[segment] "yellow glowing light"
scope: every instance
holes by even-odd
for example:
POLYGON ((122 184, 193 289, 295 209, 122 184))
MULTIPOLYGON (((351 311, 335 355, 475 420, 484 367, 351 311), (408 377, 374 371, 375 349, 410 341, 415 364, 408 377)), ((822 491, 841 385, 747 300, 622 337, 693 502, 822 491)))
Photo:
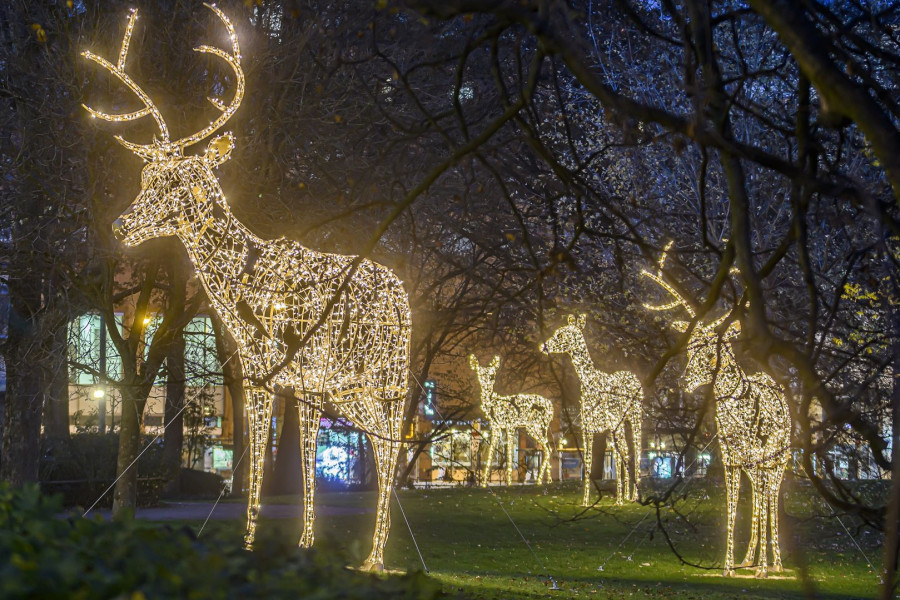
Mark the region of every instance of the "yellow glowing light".
POLYGON ((639 465, 642 423, 643 389, 639 379, 629 371, 605 373, 596 369, 589 353, 583 333, 586 321, 584 314, 577 317, 570 315, 566 324, 558 329, 541 347, 543 352, 549 354, 568 354, 579 377, 581 388, 581 425, 583 440, 584 470, 583 479, 583 506, 590 506, 590 476, 592 461, 593 434, 610 431, 616 462, 617 504, 622 505, 625 499, 638 500, 639 465), (633 448, 628 444, 626 436, 626 424, 630 424, 633 435, 633 448))
POLYGON ((99 399, 104 397, 105 393, 103 389, 95 389, 93 393, 93 397, 99 399))
MULTIPOLYGON (((766 373, 747 375, 737 362, 730 342, 740 334, 740 321, 734 321, 720 334, 718 328, 727 320, 728 314, 712 322, 694 325, 687 347, 688 361, 684 376, 687 391, 712 383, 716 406, 716 422, 726 475, 727 539, 724 576, 734 575, 734 531, 740 487, 740 472, 745 471, 751 483, 752 502, 751 537, 744 561, 738 566, 753 566, 759 549, 759 561, 756 567, 756 576, 765 577, 768 571, 768 544, 771 539, 774 572, 783 571, 778 533, 778 502, 780 486, 790 454, 791 418, 783 389, 766 373)), ((644 270, 642 274, 657 283, 675 299, 662 307, 645 305, 650 310, 666 310, 682 306, 693 319, 696 315, 688 302, 663 279, 663 268, 671 243, 662 252, 657 273, 644 270)), ((690 323, 680 321, 672 324, 679 331, 686 331, 690 323)))
POLYGON ((142 320, 142 324, 144 325, 148 325, 151 323, 151 319, 150 317, 146 317, 142 320))
POLYGON ((143 109, 124 115, 109 115, 86 107, 92 116, 109 121, 130 121, 150 114, 158 125, 160 137, 143 146, 117 138, 121 144, 145 160, 139 196, 112 226, 117 237, 130 247, 149 239, 175 235, 181 240, 214 309, 236 341, 248 391, 248 418, 250 433, 250 488, 245 546, 253 545, 258 516, 265 454, 274 401, 267 388, 282 389, 299 397, 304 513, 300 545, 309 547, 313 542, 316 443, 322 407, 326 400, 368 435, 374 452, 379 486, 373 547, 364 567, 380 569, 390 525, 389 498, 401 444, 401 430, 406 396, 411 324, 408 297, 399 279, 387 268, 367 259, 316 252, 288 239, 261 240, 233 216, 213 170, 229 158, 235 142, 230 132, 214 137, 201 155, 184 156, 184 149, 210 136, 235 113, 245 92, 237 36, 229 19, 215 6, 207 5, 226 26, 231 42, 230 52, 204 45, 195 50, 222 58, 235 73, 236 92, 227 105, 216 99, 209 100, 222 114, 206 127, 182 140, 172 141, 162 115, 145 92, 125 72, 127 51, 137 12, 130 14, 121 51, 116 65, 87 51, 83 55, 110 71, 144 103, 143 109))
POLYGON ((543 396, 532 394, 520 394, 508 396, 502 396, 493 392, 496 374, 500 363, 500 357, 495 355, 488 367, 481 367, 475 355, 470 355, 470 366, 476 373, 481 388, 481 407, 490 424, 490 442, 482 477, 482 485, 487 486, 490 478, 492 458, 501 434, 505 433, 507 456, 506 480, 508 485, 512 485, 514 438, 520 427, 524 428, 527 434, 535 440, 542 454, 541 465, 537 480, 538 484, 551 481, 549 469, 551 446, 549 439, 549 427, 554 415, 553 403, 543 396))

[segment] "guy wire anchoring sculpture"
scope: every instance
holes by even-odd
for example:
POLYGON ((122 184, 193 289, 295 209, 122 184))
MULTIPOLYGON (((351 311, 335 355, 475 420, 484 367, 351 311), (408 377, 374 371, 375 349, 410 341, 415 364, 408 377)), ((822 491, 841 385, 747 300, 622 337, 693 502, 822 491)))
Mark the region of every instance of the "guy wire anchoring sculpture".
POLYGON ((583 332, 586 324, 584 315, 575 316, 569 315, 567 325, 560 327, 541 347, 542 352, 549 354, 569 354, 580 381, 581 389, 581 426, 583 438, 584 470, 583 505, 590 506, 590 477, 592 462, 593 434, 610 431, 616 463, 617 504, 622 505, 625 499, 638 500, 638 491, 640 450, 641 446, 643 389, 639 379, 629 371, 605 373, 596 369, 587 348, 583 332), (630 423, 633 436, 633 449, 629 445, 626 438, 626 423, 630 423))
POLYGON ((527 434, 535 440, 542 454, 537 483, 550 482, 550 455, 552 446, 549 441, 549 429, 553 416, 553 403, 543 396, 532 394, 521 394, 502 396, 493 392, 496 375, 500 362, 500 356, 494 356, 488 367, 481 367, 475 355, 470 355, 470 365, 477 375, 481 392, 481 405, 490 426, 490 442, 482 477, 482 486, 488 486, 493 456, 501 434, 505 432, 507 453, 506 468, 507 486, 512 484, 513 459, 514 441, 519 428, 524 428, 527 434))
MULTIPOLYGON (((742 469, 748 475, 751 485, 753 510, 751 524, 751 537, 746 555, 740 566, 753 566, 758 545, 760 558, 755 575, 765 577, 768 571, 767 528, 771 531, 773 571, 783 571, 778 534, 778 502, 780 486, 790 454, 791 416, 782 388, 766 373, 748 375, 737 362, 731 343, 740 333, 740 322, 735 320, 720 334, 717 329, 729 318, 727 314, 707 324, 696 323, 687 345, 688 361, 684 376, 688 392, 712 382, 716 406, 716 422, 725 471, 727 519, 727 543, 724 570, 725 577, 734 575, 734 532, 742 469)), ((659 306, 644 305, 651 310, 667 310, 682 306, 694 320, 696 315, 690 304, 663 278, 663 268, 671 243, 663 251, 656 274, 644 270, 642 274, 657 283, 675 299, 671 303, 659 306)), ((672 324, 677 331, 685 332, 691 323, 679 321, 672 324)))
POLYGON ((207 5, 226 26, 232 47, 230 52, 204 45, 195 50, 223 58, 233 69, 237 90, 228 106, 210 97, 210 102, 222 113, 203 130, 174 142, 158 108, 125 71, 126 56, 137 13, 131 12, 116 65, 87 51, 84 56, 108 70, 140 99, 144 108, 127 114, 108 114, 85 107, 94 117, 116 122, 133 120, 149 115, 155 120, 161 136, 146 146, 115 138, 147 162, 142 173, 140 194, 113 225, 114 233, 126 246, 135 246, 149 239, 175 235, 184 245, 210 301, 237 342, 248 391, 248 412, 250 432, 250 489, 245 546, 253 545, 258 515, 265 453, 274 402, 266 387, 291 391, 299 397, 304 508, 301 547, 313 544, 316 443, 322 407, 326 401, 368 434, 375 456, 379 488, 373 548, 364 566, 379 570, 390 525, 389 498, 399 451, 407 383, 410 329, 409 300, 400 280, 388 269, 370 260, 316 252, 287 239, 261 240, 233 216, 213 170, 229 158, 235 142, 230 132, 212 139, 203 155, 184 156, 184 149, 212 135, 235 113, 245 93, 239 44, 232 23, 216 6, 207 5))

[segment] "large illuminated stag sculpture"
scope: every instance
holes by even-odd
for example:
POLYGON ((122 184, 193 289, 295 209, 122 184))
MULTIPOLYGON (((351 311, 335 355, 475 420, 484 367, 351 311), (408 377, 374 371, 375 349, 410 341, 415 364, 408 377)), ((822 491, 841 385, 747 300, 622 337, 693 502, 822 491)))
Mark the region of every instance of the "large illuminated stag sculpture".
POLYGON ((616 464, 617 504, 622 505, 625 499, 638 500, 639 461, 641 444, 643 389, 638 377, 628 371, 605 373, 596 369, 587 348, 583 332, 585 327, 585 318, 582 314, 576 318, 570 314, 567 324, 559 328, 541 347, 542 352, 549 354, 568 354, 578 375, 581 386, 581 425, 583 440, 584 470, 583 505, 590 506, 590 477, 592 462, 593 434, 607 431, 611 433, 616 464), (633 436, 633 450, 626 440, 626 423, 630 423, 633 436))
POLYGON ((250 488, 245 546, 253 545, 259 510, 264 458, 273 408, 273 389, 292 391, 299 399, 304 511, 300 546, 313 544, 315 465, 320 413, 326 401, 368 434, 376 460, 379 489, 373 547, 365 567, 380 569, 389 528, 389 497, 399 450, 407 382, 410 328, 408 297, 397 277, 388 269, 367 259, 316 252, 287 239, 261 240, 233 216, 213 170, 229 158, 234 142, 230 132, 214 138, 202 154, 186 156, 184 150, 213 134, 235 113, 245 93, 239 44, 232 23, 217 7, 208 5, 224 24, 231 39, 231 52, 204 45, 195 50, 222 58, 234 71, 236 91, 229 105, 210 98, 221 114, 205 128, 185 138, 173 141, 158 108, 125 71, 126 56, 137 13, 130 14, 117 63, 85 51, 84 56, 105 68, 135 94, 144 107, 128 114, 108 114, 85 107, 93 116, 110 121, 129 121, 150 115, 159 127, 159 137, 146 146, 116 139, 147 162, 141 176, 141 193, 113 225, 114 235, 129 247, 161 236, 176 236, 184 245, 210 301, 237 342, 247 387, 250 436, 250 488))
MULTIPOLYGON (((782 389, 770 376, 762 372, 748 375, 737 362, 731 343, 740 333, 740 321, 734 321, 721 333, 717 330, 728 319, 727 315, 706 324, 695 323, 687 347, 688 361, 684 376, 688 392, 712 383, 716 404, 716 422, 725 471, 727 519, 727 543, 724 570, 724 576, 734 576, 734 531, 742 471, 746 473, 751 483, 752 501, 751 539, 744 560, 739 566, 753 566, 758 548, 760 553, 755 575, 765 577, 768 571, 768 541, 771 534, 773 570, 780 573, 782 566, 778 534, 778 500, 780 487, 789 457, 791 426, 789 409, 782 389)), ((671 243, 664 249, 656 274, 644 270, 642 274, 657 283, 675 299, 663 306, 646 306, 653 310, 666 310, 682 306, 694 320, 696 316, 690 304, 663 278, 663 268, 671 243)), ((677 331, 685 332, 691 323, 679 321, 672 324, 677 331)))
POLYGON ((507 486, 512 484, 514 438, 520 427, 535 441, 543 455, 537 480, 538 484, 551 481, 549 469, 551 448, 549 441, 549 429, 553 416, 553 406, 551 401, 542 396, 534 394, 520 394, 504 396, 494 393, 495 378, 500 362, 499 356, 495 356, 487 367, 482 367, 474 355, 470 355, 470 365, 477 375, 481 391, 481 405, 490 425, 490 441, 482 478, 482 485, 486 486, 489 481, 493 456, 501 434, 505 433, 507 454, 506 469, 507 486))

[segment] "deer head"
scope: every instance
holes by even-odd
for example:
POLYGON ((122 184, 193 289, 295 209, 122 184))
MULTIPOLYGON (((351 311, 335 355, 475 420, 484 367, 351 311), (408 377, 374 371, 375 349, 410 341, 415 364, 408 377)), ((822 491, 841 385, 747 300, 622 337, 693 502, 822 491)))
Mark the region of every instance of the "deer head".
POLYGON ((481 392, 482 404, 488 402, 493 394, 494 385, 496 374, 500 364, 500 357, 495 355, 487 367, 482 367, 476 357, 473 353, 469 358, 471 368, 475 371, 477 377, 481 388, 481 392))
MULTIPOLYGON (((687 391, 693 391, 699 387, 713 382, 716 372, 720 369, 719 360, 723 361, 723 365, 735 364, 729 343, 740 334, 740 321, 734 321, 720 334, 719 329, 729 316, 729 312, 725 315, 714 321, 707 323, 696 323, 692 331, 686 348, 688 361, 683 378, 687 385, 687 391)), ((673 297, 673 301, 667 304, 656 306, 645 304, 646 309, 660 311, 683 307, 693 320, 696 316, 694 309, 663 277, 663 267, 672 244, 671 241, 663 250, 656 274, 643 269, 642 274, 658 284, 673 297)), ((674 321, 671 326, 679 332, 686 332, 691 323, 686 321, 674 321)))
POLYGON ((128 245, 137 245, 149 239, 177 234, 189 220, 200 204, 208 202, 222 194, 212 170, 229 158, 235 143, 230 132, 212 139, 205 152, 199 155, 185 156, 184 149, 205 139, 222 127, 236 111, 244 95, 244 77, 240 62, 240 50, 233 24, 216 5, 204 4, 220 18, 229 33, 232 48, 230 53, 216 47, 201 45, 195 51, 217 56, 231 65, 236 77, 236 89, 232 101, 227 105, 214 98, 207 98, 222 113, 206 127, 191 135, 174 141, 170 139, 168 128, 160 112, 149 96, 126 72, 125 65, 131 37, 137 17, 137 10, 132 10, 129 16, 119 56, 115 64, 87 50, 81 54, 104 68, 131 90, 143 104, 143 108, 130 113, 120 114, 105 113, 83 105, 93 117, 113 122, 133 121, 149 115, 156 121, 159 132, 150 144, 137 144, 116 136, 117 141, 146 161, 141 178, 141 191, 129 207, 113 224, 113 232, 117 239, 128 245))
POLYGON ((579 344, 583 338, 583 333, 586 323, 586 318, 584 314, 576 316, 570 314, 567 319, 567 324, 557 329, 551 337, 541 345, 541 351, 546 354, 560 354, 568 352, 579 344))

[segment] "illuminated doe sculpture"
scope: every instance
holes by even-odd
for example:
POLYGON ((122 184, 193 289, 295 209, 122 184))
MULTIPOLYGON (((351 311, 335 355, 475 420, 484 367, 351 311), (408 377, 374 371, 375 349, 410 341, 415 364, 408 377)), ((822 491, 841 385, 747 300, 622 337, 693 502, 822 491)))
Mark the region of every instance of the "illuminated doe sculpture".
POLYGON ((224 23, 232 45, 231 52, 204 45, 195 50, 217 56, 232 66, 237 88, 230 104, 209 99, 222 113, 202 131, 173 142, 158 108, 125 71, 126 56, 137 13, 131 12, 116 65, 87 51, 83 55, 108 70, 140 99, 144 108, 127 114, 107 114, 85 107, 93 116, 110 121, 131 121, 150 114, 159 128, 159 137, 146 146, 115 138, 148 163, 142 171, 140 195, 113 225, 114 233, 126 246, 135 246, 149 239, 175 235, 184 245, 210 301, 236 341, 248 389, 248 416, 250 431, 250 489, 245 546, 251 547, 255 537, 266 447, 274 402, 266 387, 291 391, 299 397, 304 510, 300 546, 313 544, 316 445, 322 407, 326 401, 367 433, 375 455, 379 488, 373 548, 364 566, 371 569, 382 569, 384 549, 390 526, 389 497, 401 443, 401 430, 407 386, 410 327, 409 300, 400 280, 387 268, 369 260, 312 251, 291 240, 261 240, 233 216, 213 170, 229 158, 234 144, 230 132, 214 138, 203 154, 184 156, 184 148, 202 141, 225 124, 239 106, 245 90, 238 40, 231 22, 216 6, 207 5, 224 23))
POLYGON ((535 440, 542 454, 542 459, 537 481, 538 485, 545 480, 550 483, 550 461, 551 445, 549 441, 549 427, 554 415, 553 403, 543 396, 532 394, 521 394, 502 396, 494 393, 495 376, 501 362, 499 356, 494 356, 488 367, 481 367, 475 355, 470 355, 470 365, 477 375, 481 391, 481 405, 490 425, 490 443, 482 478, 482 486, 488 486, 494 452, 501 434, 505 432, 507 453, 506 470, 507 485, 512 485, 513 439, 519 428, 524 428, 527 434, 535 440))
POLYGON ((637 485, 640 473, 639 467, 642 427, 643 388, 638 378, 629 371, 605 373, 596 369, 589 353, 583 333, 586 323, 584 315, 575 316, 569 315, 567 324, 561 327, 540 347, 545 354, 569 354, 580 381, 581 389, 581 425, 583 440, 584 470, 583 505, 590 506, 590 479, 592 456, 593 434, 605 431, 611 432, 616 463, 617 504, 622 505, 625 499, 638 500, 637 485), (628 445, 625 424, 630 423, 633 435, 633 449, 628 445))
MULTIPOLYGON (((725 471, 727 519, 727 544, 723 575, 734 576, 734 530, 739 496, 741 471, 746 473, 751 483, 753 510, 751 524, 751 537, 745 559, 739 566, 753 566, 759 547, 759 562, 755 569, 757 577, 766 577, 768 570, 768 530, 771 536, 774 572, 783 571, 778 534, 778 502, 780 486, 790 455, 791 417, 783 391, 770 376, 762 372, 748 376, 737 362, 731 343, 740 333, 740 321, 734 321, 721 334, 716 330, 729 318, 727 314, 707 324, 696 323, 687 345, 688 361, 684 376, 688 391, 712 383, 716 406, 716 422, 725 471)), ((657 283, 675 299, 662 306, 645 306, 652 310, 667 310, 682 306, 694 320, 696 315, 690 304, 663 278, 663 268, 671 242, 664 248, 656 274, 644 270, 642 274, 657 283)), ((680 332, 688 331, 689 322, 677 321, 671 325, 680 332)))

